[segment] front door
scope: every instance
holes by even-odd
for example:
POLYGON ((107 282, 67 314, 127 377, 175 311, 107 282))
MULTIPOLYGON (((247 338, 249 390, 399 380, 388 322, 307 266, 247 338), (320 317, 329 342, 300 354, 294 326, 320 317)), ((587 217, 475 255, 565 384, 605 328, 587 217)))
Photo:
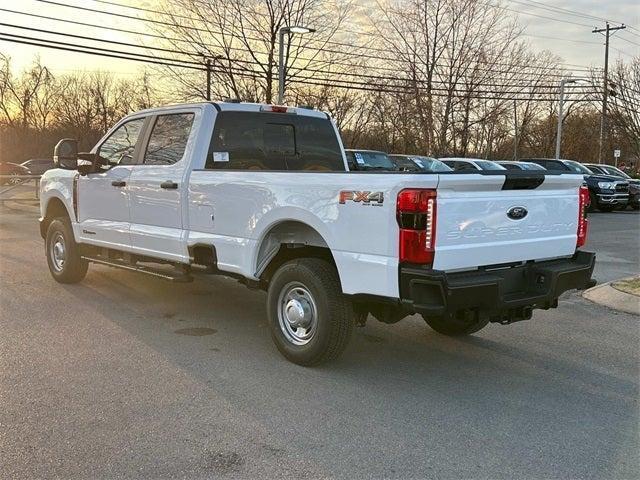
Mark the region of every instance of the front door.
POLYGON ((194 117, 194 112, 182 112, 155 116, 146 144, 146 149, 142 152, 139 164, 133 168, 129 182, 131 218, 131 240, 133 248, 138 252, 151 256, 179 262, 187 263, 189 258, 183 231, 182 197, 189 187, 183 182, 186 166, 185 154, 191 134, 194 117))
POLYGON ((129 229, 131 221, 128 185, 132 169, 137 157, 139 141, 145 119, 138 118, 126 122, 118 127, 99 147, 97 152, 107 164, 102 172, 79 176, 77 189, 78 199, 78 218, 80 226, 79 237, 83 242, 115 248, 128 249, 131 245, 129 229))

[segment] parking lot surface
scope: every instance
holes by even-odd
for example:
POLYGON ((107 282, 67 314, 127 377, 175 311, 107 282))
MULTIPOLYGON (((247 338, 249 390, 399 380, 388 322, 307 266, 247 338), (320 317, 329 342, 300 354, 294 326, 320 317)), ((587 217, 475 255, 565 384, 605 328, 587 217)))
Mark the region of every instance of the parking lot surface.
MULTIPOLYGON (((307 477, 370 478, 637 478, 640 472, 639 437, 640 319, 592 304, 575 293, 564 295, 557 310, 535 312, 534 319, 507 326, 491 325, 471 337, 457 340, 436 334, 416 315, 393 326, 370 319, 356 334, 340 361, 318 368, 301 368, 282 359, 271 342, 265 317, 265 295, 222 277, 201 278, 190 284, 176 284, 94 265, 83 283, 65 286, 55 283, 48 273, 33 207, 7 203, 0 211, 0 478, 62 477, 66 478, 307 477)), ((598 251, 597 280, 607 281, 640 272, 639 213, 592 214, 588 248, 598 251)))

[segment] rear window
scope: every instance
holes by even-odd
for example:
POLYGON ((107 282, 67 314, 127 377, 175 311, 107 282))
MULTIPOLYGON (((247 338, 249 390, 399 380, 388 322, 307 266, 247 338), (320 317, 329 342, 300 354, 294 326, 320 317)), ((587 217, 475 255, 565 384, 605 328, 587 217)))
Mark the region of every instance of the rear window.
POLYGON ((475 160, 475 163, 483 170, 505 170, 505 168, 501 165, 495 162, 486 160, 475 160))
POLYGON ((546 170, 545 168, 538 164, 534 163, 523 163, 525 162, 521 163, 520 164, 524 170, 536 170, 541 171, 546 170))
POLYGON ((218 113, 206 163, 206 168, 211 169, 298 171, 345 171, 343 157, 333 126, 329 120, 315 117, 265 112, 240 112, 229 111, 218 113))
POLYGON ((354 150, 347 152, 347 158, 351 168, 355 170, 377 170, 396 171, 399 169, 396 165, 386 153, 374 151, 360 151, 354 150))
POLYGON ((468 162, 452 160, 445 160, 442 162, 456 171, 474 171, 479 170, 474 165, 468 162))
POLYGON ((451 171, 452 169, 444 163, 437 159, 429 157, 419 156, 415 156, 410 158, 414 163, 418 165, 422 171, 433 172, 442 172, 451 171))
POLYGON ((569 160, 565 160, 565 163, 567 166, 572 172, 584 174, 592 174, 593 172, 586 167, 580 163, 575 161, 569 160))
POLYGON ((413 161, 409 157, 396 155, 393 155, 390 157, 392 160, 401 171, 419 171, 420 169, 418 165, 413 161))

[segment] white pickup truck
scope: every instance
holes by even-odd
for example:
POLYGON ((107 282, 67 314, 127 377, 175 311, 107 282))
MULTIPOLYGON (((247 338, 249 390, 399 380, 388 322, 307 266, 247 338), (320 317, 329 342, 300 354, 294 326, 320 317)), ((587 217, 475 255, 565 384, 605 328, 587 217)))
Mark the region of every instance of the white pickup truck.
POLYGON ((228 102, 168 106, 144 111, 122 118, 89 153, 78 153, 76 140, 60 140, 55 151, 56 168, 42 175, 40 228, 51 274, 58 282, 71 283, 83 280, 90 262, 107 265, 185 282, 197 274, 223 274, 268 292, 267 310, 272 336, 280 352, 293 362, 310 366, 336 357, 344 350, 355 324, 363 324, 369 314, 386 323, 394 323, 411 314, 420 313, 433 329, 448 336, 475 333, 490 322, 509 323, 530 318, 534 309, 556 308, 559 294, 589 285, 596 255, 579 250, 586 240, 588 194, 581 175, 547 174, 543 172, 409 173, 362 169, 350 173, 338 131, 328 115, 311 109, 228 102))

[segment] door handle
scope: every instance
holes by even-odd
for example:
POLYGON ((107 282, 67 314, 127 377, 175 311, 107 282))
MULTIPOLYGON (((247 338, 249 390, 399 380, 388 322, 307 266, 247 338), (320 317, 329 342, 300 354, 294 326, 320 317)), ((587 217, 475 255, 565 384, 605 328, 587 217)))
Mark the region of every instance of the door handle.
POLYGON ((115 180, 111 182, 111 185, 115 187, 122 187, 126 186, 126 182, 122 180, 115 180))
POLYGON ((176 189, 178 188, 178 184, 172 181, 165 181, 160 184, 160 187, 164 189, 176 189))

